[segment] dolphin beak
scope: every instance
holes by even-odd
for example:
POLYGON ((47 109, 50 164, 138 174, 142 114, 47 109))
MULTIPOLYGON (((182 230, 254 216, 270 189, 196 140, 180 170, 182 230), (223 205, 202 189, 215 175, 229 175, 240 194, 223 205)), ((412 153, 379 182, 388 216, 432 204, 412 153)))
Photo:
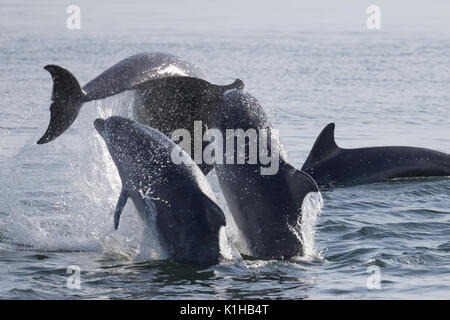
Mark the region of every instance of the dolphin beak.
POLYGON ((105 130, 105 120, 100 118, 99 118, 94 121, 94 126, 98 133, 103 137, 105 130))

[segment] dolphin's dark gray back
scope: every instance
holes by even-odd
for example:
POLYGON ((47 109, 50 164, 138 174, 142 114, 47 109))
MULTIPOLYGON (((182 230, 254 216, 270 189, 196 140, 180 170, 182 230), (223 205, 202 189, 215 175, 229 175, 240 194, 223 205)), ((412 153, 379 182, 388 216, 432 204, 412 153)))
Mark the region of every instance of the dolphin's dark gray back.
POLYGON ((143 53, 137 54, 120 61, 86 84, 83 89, 87 96, 87 101, 101 99, 135 88, 139 85, 149 80, 172 76, 190 76, 205 79, 206 75, 198 66, 186 60, 176 56, 168 54, 156 52, 157 53, 143 53))
POLYGON ((444 176, 450 176, 450 155, 437 151, 424 148, 399 146, 389 146, 347 149, 340 148, 336 143, 334 135, 335 123, 329 123, 322 131, 318 137, 302 169, 314 178, 320 186, 331 186, 335 185, 342 186, 386 181, 401 178, 444 176))

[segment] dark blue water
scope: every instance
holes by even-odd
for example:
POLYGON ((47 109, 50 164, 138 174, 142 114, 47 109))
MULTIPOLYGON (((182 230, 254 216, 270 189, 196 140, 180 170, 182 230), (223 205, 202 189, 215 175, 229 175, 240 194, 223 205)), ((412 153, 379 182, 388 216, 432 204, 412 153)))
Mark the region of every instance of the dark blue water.
MULTIPOLYGON (((82 11, 81 29, 73 31, 66 29, 67 4, 56 1, 36 1, 24 4, 3 0, 0 5, 0 297, 4 299, 43 298, 61 299, 80 298, 193 299, 258 298, 345 298, 450 298, 450 179, 422 179, 322 190, 323 209, 320 198, 311 199, 303 235, 307 238, 308 255, 298 261, 260 261, 228 262, 204 269, 159 260, 160 254, 143 235, 144 231, 132 206, 126 207, 119 232, 113 232, 111 215, 121 187, 114 167, 92 124, 93 119, 114 114, 127 115, 131 97, 127 94, 85 105, 73 127, 54 142, 41 146, 34 144, 47 127, 52 84, 49 74, 41 67, 50 63, 62 65, 72 71, 83 84, 123 58, 142 51, 163 51, 184 57, 200 65, 214 83, 229 83, 237 77, 244 80, 246 89, 262 101, 273 119, 295 165, 301 166, 321 129, 329 122, 335 122, 337 144, 347 148, 380 145, 412 145, 450 152, 450 74, 449 3, 439 0, 430 8, 420 1, 377 2, 382 11, 382 30, 370 31, 366 27, 368 1, 349 1, 341 4, 325 1, 319 5, 291 1, 197 2, 166 1, 162 4, 133 1, 123 4, 104 2, 77 2, 82 11), (81 271, 81 289, 68 289, 67 283, 69 265, 78 265, 81 271), (371 280, 378 279, 380 289, 371 289, 371 280)), ((215 177, 208 178, 217 190, 215 177)))

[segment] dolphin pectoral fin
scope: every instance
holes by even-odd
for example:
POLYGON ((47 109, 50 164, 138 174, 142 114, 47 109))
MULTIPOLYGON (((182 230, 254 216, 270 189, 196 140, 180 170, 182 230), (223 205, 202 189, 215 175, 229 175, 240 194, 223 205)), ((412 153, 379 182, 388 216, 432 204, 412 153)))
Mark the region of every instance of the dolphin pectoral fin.
POLYGON ((226 225, 226 221, 225 216, 221 208, 212 200, 206 195, 203 193, 201 194, 202 200, 202 202, 205 208, 206 216, 209 223, 213 228, 219 228, 226 225))
POLYGON ((128 194, 127 194, 126 190, 122 189, 122 190, 117 203, 116 206, 114 214, 114 227, 117 231, 119 225, 120 217, 125 206, 128 198, 128 194))
POLYGON ((43 144, 51 141, 68 129, 75 120, 82 105, 86 100, 86 95, 80 86, 77 80, 68 70, 56 65, 48 65, 43 68, 50 73, 53 81, 52 102, 50 109, 51 113, 50 121, 47 129, 43 136, 39 139, 38 144, 43 144))
POLYGON ((295 199, 300 202, 299 204, 301 205, 306 195, 311 192, 318 192, 319 189, 314 179, 308 174, 302 171, 295 168, 291 165, 283 161, 280 165, 280 169, 284 175, 288 183, 292 193, 295 199))
POLYGON ((337 145, 335 141, 334 131, 335 131, 335 123, 330 123, 324 128, 316 140, 310 153, 302 168, 302 170, 308 171, 306 169, 314 166, 314 164, 328 158, 330 156, 340 149, 337 145))

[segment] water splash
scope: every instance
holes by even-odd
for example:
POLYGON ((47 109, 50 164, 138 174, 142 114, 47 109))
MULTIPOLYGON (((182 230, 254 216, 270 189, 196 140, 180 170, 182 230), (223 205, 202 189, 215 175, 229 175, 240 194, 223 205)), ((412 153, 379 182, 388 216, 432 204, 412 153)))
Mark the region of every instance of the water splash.
MULTIPOLYGON (((7 166, 10 172, 7 182, 9 213, 6 224, 1 225, 1 230, 6 230, 6 236, 14 243, 38 249, 50 251, 102 251, 104 255, 122 260, 147 260, 160 259, 167 257, 159 243, 156 230, 147 230, 131 200, 124 209, 118 231, 113 230, 113 212, 120 193, 121 183, 118 173, 104 142, 91 123, 97 118, 107 118, 113 115, 118 115, 133 118, 134 92, 126 93, 84 105, 74 125, 60 137, 51 143, 39 146, 35 144, 38 133, 11 159, 7 166)), ((220 231, 220 241, 221 253, 225 260, 238 261, 240 256, 235 246, 243 253, 250 252, 244 238, 236 225, 223 197, 216 175, 213 173, 208 175, 207 179, 212 188, 211 192, 225 213, 227 226, 220 231)), ((304 201, 303 218, 294 229, 302 241, 305 255, 301 259, 312 259, 317 257, 314 248, 315 223, 322 204, 320 194, 318 200, 309 195, 304 201)))
MULTIPOLYGON (((113 115, 117 115, 134 118, 133 107, 135 102, 134 92, 130 91, 116 96, 85 104, 73 126, 60 137, 48 144, 36 145, 40 132, 30 139, 6 165, 8 172, 6 182, 7 218, 0 221, 0 230, 5 233, 9 242, 39 250, 48 251, 101 251, 105 258, 111 258, 115 260, 144 261, 168 258, 160 244, 155 227, 148 228, 142 221, 132 201, 128 202, 123 211, 120 227, 117 231, 113 229, 113 212, 121 190, 120 177, 103 140, 92 125, 96 118, 107 118, 113 115)), ((228 239, 228 230, 221 230, 220 235, 221 253, 225 260, 234 260, 240 256, 228 239)), ((211 190, 211 198, 220 194, 211 190)))
MULTIPOLYGON (((321 193, 319 192, 308 193, 303 202, 302 209, 302 215, 296 225, 290 227, 291 230, 301 242, 303 246, 303 255, 295 258, 293 260, 302 261, 323 260, 323 259, 320 253, 316 251, 314 239, 315 235, 317 219, 321 212, 323 205, 323 199, 321 193)), ((238 226, 237 226, 222 194, 220 188, 217 176, 213 170, 207 177, 209 182, 224 213, 226 218, 226 229, 227 235, 231 242, 237 249, 241 253, 251 256, 251 250, 238 226)))
POLYGON ((220 186, 217 175, 214 170, 207 175, 207 179, 215 196, 215 197, 225 216, 226 220, 226 227, 221 230, 221 250, 222 254, 226 259, 230 259, 231 255, 236 260, 240 260, 241 258, 238 252, 250 255, 250 251, 249 247, 246 242, 245 238, 236 224, 232 215, 227 205, 225 198, 221 191, 220 186))
POLYGON ((311 192, 305 198, 302 207, 302 215, 301 217, 295 226, 291 227, 292 232, 298 237, 302 244, 303 248, 303 255, 295 258, 296 261, 302 261, 323 260, 321 253, 316 251, 314 238, 316 229, 315 228, 317 220, 323 206, 323 199, 320 192, 311 192))
MULTIPOLYGON (((3 171, 5 177, 2 183, 2 194, 6 203, 5 217, 0 220, 1 229, 8 242, 40 250, 51 251, 100 251, 104 249, 102 239, 112 233, 112 212, 119 195, 121 184, 117 171, 102 140, 91 123, 98 117, 106 117, 115 114, 128 116, 131 108, 130 101, 133 101, 133 92, 127 92, 125 94, 84 105, 73 127, 56 140, 44 145, 35 145, 41 132, 36 132, 19 151, 6 162, 3 171)), ((137 243, 140 239, 136 234, 140 235, 138 228, 141 224, 135 223, 137 216, 132 209, 127 209, 125 221, 130 218, 129 228, 123 227, 117 234, 129 248, 131 242, 137 243)))

